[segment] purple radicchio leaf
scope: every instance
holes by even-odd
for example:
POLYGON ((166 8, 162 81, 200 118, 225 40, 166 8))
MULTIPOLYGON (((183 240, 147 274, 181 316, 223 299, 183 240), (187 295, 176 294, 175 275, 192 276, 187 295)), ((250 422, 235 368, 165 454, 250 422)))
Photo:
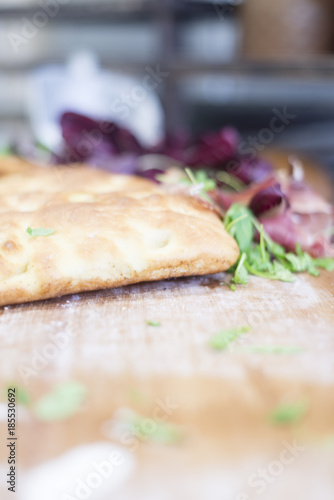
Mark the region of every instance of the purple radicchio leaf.
POLYGON ((275 184, 263 190, 258 192, 252 199, 249 205, 249 207, 256 216, 260 217, 273 217, 282 213, 289 207, 289 202, 287 196, 283 192, 279 183, 275 183, 275 184))
POLYGON ((69 163, 75 161, 81 161, 90 162, 92 158, 108 158, 125 153, 132 154, 137 156, 146 152, 131 132, 119 126, 112 122, 104 121, 97 121, 85 116, 70 112, 65 112, 61 119, 61 124, 62 132, 65 143, 65 159, 69 163))
POLYGON ((236 177, 245 184, 248 185, 252 183, 256 183, 261 182, 272 174, 273 172, 271 165, 264 161, 259 158, 254 159, 256 160, 249 160, 245 159, 235 160, 228 163, 225 168, 227 172, 236 177))
POLYGON ((240 139, 238 132, 233 127, 226 127, 217 132, 211 132, 203 134, 195 144, 186 151, 185 156, 185 161, 188 165, 193 166, 205 167, 220 168, 229 161, 233 159, 237 156, 237 149, 240 139))

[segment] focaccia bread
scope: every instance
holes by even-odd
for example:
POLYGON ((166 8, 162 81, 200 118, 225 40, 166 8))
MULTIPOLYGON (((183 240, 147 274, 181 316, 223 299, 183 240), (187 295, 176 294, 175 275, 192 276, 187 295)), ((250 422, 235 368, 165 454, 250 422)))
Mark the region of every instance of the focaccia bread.
POLYGON ((0 160, 0 305, 51 298, 67 294, 166 278, 214 273, 226 270, 238 259, 239 251, 236 242, 227 234, 219 217, 197 199, 181 193, 175 194, 168 193, 155 184, 137 177, 115 175, 81 166, 71 168, 39 167, 15 160, 0 160), (42 228, 54 230, 49 236, 33 236, 27 232, 27 228, 37 229, 42 228))

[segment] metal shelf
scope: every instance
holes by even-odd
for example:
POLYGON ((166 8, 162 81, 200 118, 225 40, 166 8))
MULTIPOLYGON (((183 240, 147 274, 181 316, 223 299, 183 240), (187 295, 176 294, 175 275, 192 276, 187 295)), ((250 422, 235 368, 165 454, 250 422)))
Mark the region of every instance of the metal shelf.
MULTIPOLYGON (((100 20, 104 20, 106 15, 108 20, 117 16, 139 16, 157 13, 162 9, 167 10, 175 15, 193 15, 207 13, 217 14, 217 9, 222 8, 228 5, 228 0, 214 1, 172 0, 115 0, 107 2, 98 1, 93 4, 87 1, 74 3, 73 1, 67 5, 59 5, 59 10, 56 16, 52 20, 69 18, 73 21, 80 21, 92 17, 100 20)), ((38 3, 27 5, 25 2, 17 5, 0 6, 0 16, 7 17, 26 15, 32 15, 43 8, 38 3)))
MULTIPOLYGON (((229 63, 200 62, 185 60, 174 60, 170 59, 164 62, 161 60, 144 61, 132 60, 125 61, 116 59, 112 60, 101 60, 101 64, 106 68, 141 74, 145 71, 145 66, 154 66, 158 64, 165 70, 170 72, 176 78, 182 78, 188 76, 202 74, 246 75, 282 77, 296 77, 300 76, 308 78, 321 78, 325 79, 334 77, 334 55, 330 55, 319 59, 308 59, 288 62, 259 62, 247 60, 240 60, 229 63)), ((62 63, 65 61, 60 58, 41 58, 31 61, 22 62, 11 65, 10 63, 1 65, 1 70, 7 72, 14 73, 32 69, 45 64, 62 63)))
MULTIPOLYGON (((158 6, 155 0, 115 0, 108 3, 102 2, 96 2, 93 4, 86 2, 73 4, 73 2, 67 5, 59 5, 59 10, 56 16, 52 17, 52 21, 64 20, 64 18, 69 18, 72 22, 77 21, 96 19, 100 20, 104 20, 106 15, 108 20, 112 17, 117 16, 142 15, 146 15, 156 10, 158 6)), ((32 5, 4 6, 0 7, 0 16, 4 17, 23 16, 21 15, 32 16, 38 11, 42 9, 41 5, 37 3, 32 5)))

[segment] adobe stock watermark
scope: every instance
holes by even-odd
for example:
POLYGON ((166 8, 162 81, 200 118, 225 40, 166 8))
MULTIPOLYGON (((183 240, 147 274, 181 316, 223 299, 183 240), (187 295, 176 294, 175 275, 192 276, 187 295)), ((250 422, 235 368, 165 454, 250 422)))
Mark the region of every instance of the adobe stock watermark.
POLYGON ((61 500, 86 500, 90 498, 95 490, 101 486, 104 480, 109 479, 114 473, 116 468, 121 466, 125 463, 124 457, 120 451, 115 451, 110 453, 106 460, 99 462, 95 461, 91 463, 91 467, 92 471, 83 479, 76 476, 73 495, 68 493, 63 493, 61 496, 61 500))
MULTIPOLYGON (((268 127, 264 127, 255 135, 250 135, 238 145, 237 151, 241 157, 251 161, 257 158, 258 154, 268 147, 274 140, 277 135, 282 133, 291 123, 298 116, 288 111, 287 106, 283 106, 282 110, 275 108, 272 109, 273 115, 269 123, 268 127)), ((235 160, 231 160, 227 163, 226 170, 231 173, 236 172, 240 166, 239 162, 235 160)))
POLYGON ((40 348, 36 348, 32 351, 30 361, 26 363, 19 364, 17 369, 21 379, 26 387, 29 383, 30 379, 39 375, 49 364, 51 362, 57 358, 59 354, 67 348, 70 344, 72 339, 78 335, 79 329, 69 330, 48 334, 48 342, 44 344, 44 346, 40 348))
POLYGON ((155 68, 148 66, 145 67, 146 74, 142 79, 141 83, 133 87, 129 93, 123 92, 121 96, 114 101, 111 106, 111 110, 118 115, 120 120, 125 120, 130 114, 132 109, 136 109, 148 96, 151 93, 168 77, 170 73, 161 69, 158 63, 155 68))
POLYGON ((259 467, 256 472, 255 472, 248 477, 247 483, 248 487, 254 489, 254 495, 246 492, 238 494, 235 500, 251 500, 256 495, 260 495, 284 473, 287 467, 294 463, 300 456, 300 455, 306 451, 306 447, 299 444, 295 438, 292 443, 285 441, 282 442, 283 447, 276 460, 272 460, 266 467, 259 467))
POLYGON ((272 109, 273 114, 268 127, 265 127, 260 130, 257 135, 252 136, 248 136, 247 140, 241 142, 238 147, 238 151, 241 155, 246 156, 250 159, 254 159, 257 155, 257 153, 263 151, 268 145, 272 143, 276 135, 282 133, 291 122, 298 116, 287 111, 287 106, 283 106, 282 110, 275 108, 272 109))
MULTIPOLYGON (((25 386, 29 386, 30 379, 39 376, 41 372, 45 370, 51 362, 52 362, 71 345, 72 340, 79 335, 80 331, 79 326, 74 326, 66 325, 61 331, 51 332, 46 335, 47 340, 43 346, 34 348, 30 355, 28 360, 18 365, 17 369, 20 377, 25 386)), ((85 323, 93 319, 94 313, 89 311, 80 315, 82 322, 85 323)))
MULTIPOLYGON (((139 84, 134 86, 129 93, 122 93, 119 98, 115 99, 111 105, 111 111, 119 118, 115 121, 124 121, 130 114, 132 109, 136 109, 148 96, 152 92, 169 76, 169 72, 162 70, 159 63, 154 68, 147 65, 145 69, 146 73, 139 84)), ((101 119, 95 129, 88 131, 84 129, 81 132, 82 139, 77 144, 76 150, 70 147, 67 148, 65 159, 66 163, 81 162, 83 158, 89 157, 97 146, 102 143, 104 139, 104 135, 110 135, 116 128, 116 124, 101 119)))
POLYGON ((21 17, 21 24, 19 32, 8 32, 7 37, 15 53, 18 53, 22 47, 27 45, 31 40, 37 36, 39 31, 47 26, 50 20, 57 15, 61 6, 67 4, 72 0, 39 0, 38 3, 40 9, 36 10, 30 17, 21 17))

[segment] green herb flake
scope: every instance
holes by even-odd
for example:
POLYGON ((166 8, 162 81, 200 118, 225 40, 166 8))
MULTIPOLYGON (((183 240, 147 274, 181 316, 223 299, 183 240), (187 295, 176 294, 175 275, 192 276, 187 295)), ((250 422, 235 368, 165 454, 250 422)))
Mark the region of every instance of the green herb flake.
POLYGON ((63 383, 58 386, 51 392, 47 394, 37 401, 33 408, 35 414, 41 421, 55 421, 67 419, 75 414, 79 411, 86 396, 86 389, 84 385, 78 382, 73 381, 71 382, 63 383))
POLYGON ((232 188, 236 191, 239 192, 245 189, 246 185, 236 177, 232 175, 225 171, 220 171, 216 174, 216 178, 221 182, 232 188))
POLYGON ((161 326, 161 323, 158 321, 147 320, 146 323, 149 326, 157 327, 161 326))
POLYGON ((256 353, 263 354, 284 354, 291 355, 300 353, 304 351, 304 349, 297 347, 282 346, 268 345, 265 345, 261 346, 249 346, 245 347, 245 350, 256 353))
POLYGON ((297 423, 303 419, 309 406, 303 401, 301 401, 297 403, 285 404, 279 406, 270 413, 269 418, 270 422, 277 425, 286 424, 293 424, 297 423))
POLYGON ((152 421, 144 416, 134 412, 132 412, 126 419, 126 423, 129 427, 130 432, 136 437, 144 441, 148 441, 161 444, 175 444, 180 442, 183 438, 183 433, 175 425, 161 422, 152 421))
POLYGON ((16 391, 16 395, 17 401, 18 403, 24 406, 29 406, 31 402, 31 397, 27 390, 21 387, 17 387, 16 391))
POLYGON ((188 168, 187 169, 186 167, 185 172, 189 178, 183 179, 182 178, 182 182, 189 185, 202 185, 202 190, 206 192, 214 190, 216 187, 216 182, 208 176, 207 172, 203 170, 199 170, 195 172, 188 168))
POLYGON ((323 258, 317 258, 313 259, 314 264, 316 267, 324 269, 328 271, 333 271, 334 269, 334 258, 329 257, 325 257, 323 258))
POLYGON ((254 233, 251 213, 249 209, 242 205, 237 204, 233 204, 228 210, 225 215, 224 220, 224 225, 227 231, 237 242, 241 252, 245 252, 249 250, 251 246, 253 239, 254 233))
POLYGON ((224 285, 229 287, 231 291, 236 291, 236 287, 233 283, 227 282, 221 282, 218 284, 222 286, 224 285))
POLYGON ((54 234, 55 231, 52 229, 47 229, 42 227, 40 228, 33 229, 30 227, 28 227, 26 231, 31 237, 36 237, 41 236, 46 237, 51 235, 54 234))
POLYGON ((274 242, 265 231, 262 225, 246 207, 238 204, 233 204, 226 213, 224 220, 224 224, 228 233, 236 239, 240 249, 241 255, 237 263, 228 270, 234 274, 231 282, 238 284, 246 284, 248 281, 249 274, 263 278, 273 280, 277 280, 285 282, 294 282, 295 278, 294 273, 307 272, 311 275, 316 277, 320 275, 319 267, 330 271, 334 270, 334 258, 312 258, 308 253, 303 251, 298 243, 296 246, 296 253, 288 252, 280 245, 274 242), (260 243, 256 245, 253 241, 254 227, 260 235, 260 243))
POLYGON ((31 401, 31 399, 30 395, 27 390, 22 387, 18 387, 15 383, 11 384, 8 384, 5 390, 4 396, 6 400, 8 396, 8 389, 16 388, 15 389, 15 398, 17 403, 23 406, 29 406, 31 401))
POLYGON ((246 326, 237 327, 221 331, 217 333, 210 339, 209 343, 210 347, 216 350, 226 350, 231 342, 233 342, 236 340, 243 334, 251 331, 251 327, 248 325, 244 325, 246 326))
POLYGON ((189 168, 185 168, 185 172, 189 178, 182 181, 182 182, 189 185, 189 184, 197 187, 199 191, 198 190, 198 195, 203 199, 213 205, 213 201, 207 193, 208 191, 212 191, 216 188, 216 184, 214 180, 208 177, 207 173, 204 171, 198 171, 195 173, 189 168))
POLYGON ((270 264, 268 271, 263 271, 259 270, 251 265, 247 262, 245 262, 245 266, 248 272, 253 275, 267 279, 273 280, 277 280, 285 282, 294 282, 295 278, 289 269, 286 268, 281 264, 277 261, 276 261, 270 264))
POLYGON ((248 271, 244 265, 246 260, 246 255, 247 254, 243 253, 240 258, 239 260, 233 276, 232 281, 235 284, 247 284, 248 282, 249 275, 248 271))

